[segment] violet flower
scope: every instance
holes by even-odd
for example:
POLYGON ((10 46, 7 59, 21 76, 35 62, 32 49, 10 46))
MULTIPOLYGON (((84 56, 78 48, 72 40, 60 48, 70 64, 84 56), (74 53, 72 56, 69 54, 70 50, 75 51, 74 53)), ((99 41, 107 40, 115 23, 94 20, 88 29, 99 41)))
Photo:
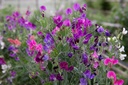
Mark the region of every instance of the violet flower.
POLYGON ((68 52, 68 56, 70 59, 73 55, 73 53, 71 51, 69 54, 68 52))
POLYGON ((83 53, 82 56, 82 61, 86 66, 88 63, 88 57, 86 53, 83 53))
POLYGON ((3 59, 5 58, 0 58, 0 65, 6 64, 5 60, 3 59))
POLYGON ((64 61, 62 62, 60 62, 59 65, 61 69, 66 70, 68 69, 68 63, 64 61))
POLYGON ((69 15, 73 14, 72 13, 72 9, 71 8, 67 8, 66 10, 66 14, 69 15))
POLYGON ((86 45, 92 36, 92 34, 87 34, 85 37, 84 42, 83 40, 84 45, 85 43, 86 45))
POLYGON ((40 12, 45 11, 46 11, 46 7, 44 6, 40 6, 40 12))
POLYGON ((92 79, 97 75, 95 73, 91 73, 91 71, 90 70, 86 70, 83 74, 85 78, 92 79))
POLYGON ((64 20, 63 25, 68 27, 71 26, 71 23, 69 19, 65 19, 67 20, 64 20))
POLYGON ((85 78, 80 78, 80 84, 78 85, 87 85, 87 82, 85 78))
POLYGON ((78 11, 80 9, 80 5, 77 3, 76 2, 73 6, 74 11, 78 11))
POLYGON ((57 80, 62 81, 63 79, 63 77, 59 74, 57 74, 56 77, 57 80))
POLYGON ((98 26, 96 30, 99 34, 100 33, 104 32, 104 28, 102 26, 98 26))
POLYGON ((55 74, 51 74, 49 78, 50 81, 55 81, 56 79, 56 75, 55 74))

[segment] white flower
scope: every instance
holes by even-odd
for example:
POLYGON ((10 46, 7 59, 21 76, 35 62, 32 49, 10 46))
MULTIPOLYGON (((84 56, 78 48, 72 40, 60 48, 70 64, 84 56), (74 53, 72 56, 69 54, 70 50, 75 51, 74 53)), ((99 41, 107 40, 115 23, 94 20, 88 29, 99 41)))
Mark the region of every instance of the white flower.
POLYGON ((110 37, 107 38, 109 42, 111 39, 110 37))
POLYGON ((124 28, 123 29, 122 34, 125 35, 126 35, 128 31, 124 28))
POLYGON ((1 49, 4 49, 5 45, 6 44, 2 41, 0 41, 1 49))
POLYGON ((124 46, 123 46, 118 50, 121 52, 126 52, 124 50, 124 46))
POLYGON ((117 37, 113 36, 115 37, 112 37, 112 40, 116 42, 118 42, 117 37))
POLYGON ((8 70, 7 69, 11 68, 11 65, 8 65, 4 64, 0 66, 2 66, 2 73, 4 73, 8 70))
POLYGON ((120 58, 119 56, 120 60, 124 60, 127 55, 125 54, 120 54, 120 58))

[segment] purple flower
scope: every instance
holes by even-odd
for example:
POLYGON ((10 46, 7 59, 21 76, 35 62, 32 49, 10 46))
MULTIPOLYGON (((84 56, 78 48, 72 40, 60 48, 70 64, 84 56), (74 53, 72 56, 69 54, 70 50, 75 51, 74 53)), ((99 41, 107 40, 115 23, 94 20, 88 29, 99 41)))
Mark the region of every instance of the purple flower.
POLYGON ((41 6, 40 9, 41 13, 43 11, 46 11, 46 7, 45 6, 41 6))
POLYGON ((49 78, 50 81, 55 81, 56 79, 56 75, 55 74, 51 74, 49 78))
POLYGON ((59 74, 57 74, 56 79, 60 81, 64 80, 63 79, 63 77, 59 74))
POLYGON ((80 9, 80 5, 77 3, 76 2, 73 6, 74 11, 78 11, 80 9))
POLYGON ((46 53, 43 57, 44 62, 45 61, 49 60, 49 57, 46 53))
POLYGON ((69 54, 68 52, 68 56, 70 59, 73 55, 73 53, 71 51, 69 54))
POLYGON ((72 48, 75 50, 79 50, 79 46, 75 45, 72 45, 72 48))
POLYGON ((74 66, 72 66, 68 67, 69 68, 65 71, 71 72, 74 68, 74 66))
POLYGON ((68 63, 64 61, 62 62, 60 62, 59 65, 61 69, 66 70, 68 69, 68 63))
POLYGON ((53 17, 53 20, 56 25, 60 23, 62 20, 62 16, 61 15, 57 15, 53 17))
POLYGON ((15 57, 15 60, 18 61, 20 60, 19 57, 15 57))
POLYGON ((85 78, 80 78, 80 84, 78 85, 87 85, 87 82, 85 78))
POLYGON ((41 53, 39 51, 34 59, 35 62, 38 63, 42 61, 43 60, 39 57, 41 57, 41 53))
POLYGON ((72 13, 72 9, 71 8, 67 8, 66 10, 66 14, 69 15, 73 14, 72 13))
POLYGON ((86 66, 88 63, 88 57, 86 53, 83 53, 82 56, 82 61, 86 66))
POLYGON ((71 26, 71 23, 69 19, 65 19, 67 20, 64 20, 63 25, 65 26, 69 26, 67 27, 71 26))
POLYGON ((82 10, 86 10, 87 5, 85 3, 82 8, 82 10))
POLYGON ((87 44, 90 39, 92 36, 92 34, 88 34, 84 37, 86 37, 83 42, 85 44, 87 44))
POLYGON ((26 12, 27 17, 28 16, 32 13, 28 10, 26 12))
POLYGON ((109 37, 110 36, 112 35, 110 33, 107 29, 105 32, 105 35, 109 37))
POLYGON ((15 18, 20 16, 19 12, 13 12, 13 15, 15 18))
POLYGON ((98 58, 99 62, 100 61, 103 59, 102 55, 99 55, 98 58))
POLYGON ((86 18, 86 14, 84 13, 82 13, 81 16, 81 18, 86 18))
POLYGON ((99 27, 95 30, 99 33, 100 33, 104 32, 104 28, 101 26, 97 26, 99 27))
POLYGON ((95 73, 91 73, 91 71, 90 70, 86 70, 83 74, 85 78, 92 79, 97 75, 95 73))
POLYGON ((10 74, 13 79, 16 75, 16 72, 15 71, 11 71, 10 74))
POLYGON ((6 64, 5 60, 3 59, 5 58, 0 58, 0 65, 6 64))
POLYGON ((29 51, 27 48, 26 51, 28 55, 29 56, 33 56, 34 55, 34 51, 29 51))
POLYGON ((43 36, 43 33, 40 31, 38 31, 37 34, 39 36, 43 36))

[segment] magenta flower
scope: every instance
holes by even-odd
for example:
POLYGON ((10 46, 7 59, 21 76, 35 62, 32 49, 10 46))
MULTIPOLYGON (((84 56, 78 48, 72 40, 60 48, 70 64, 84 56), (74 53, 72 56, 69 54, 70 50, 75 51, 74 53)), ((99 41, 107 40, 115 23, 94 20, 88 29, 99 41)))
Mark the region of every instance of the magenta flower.
POLYGON ((61 69, 66 70, 68 69, 68 63, 64 61, 65 62, 60 62, 59 65, 61 69))
POLYGON ((28 10, 26 12, 27 17, 28 16, 32 13, 28 10))
POLYGON ((95 52, 91 55, 95 58, 98 58, 98 55, 96 51, 93 51, 95 52))
POLYGON ((63 25, 68 27, 71 26, 71 23, 69 19, 65 19, 67 20, 64 20, 63 25))
POLYGON ((59 74, 57 74, 56 77, 57 80, 62 81, 63 79, 63 77, 59 74))
POLYGON ((41 11, 46 11, 46 7, 44 6, 40 6, 40 11, 43 12, 41 11))
POLYGON ((94 62, 93 66, 95 69, 99 66, 99 62, 94 62))
POLYGON ((114 71, 108 71, 107 74, 107 78, 116 80, 116 75, 114 71))
POLYGON ((86 45, 91 38, 92 36, 92 34, 87 34, 85 37, 84 42, 83 40, 84 45, 85 43, 86 45))
POLYGON ((120 79, 121 80, 116 80, 114 81, 114 85, 123 85, 124 84, 124 80, 120 79))
POLYGON ((67 8, 66 10, 66 14, 69 15, 73 14, 72 13, 72 9, 71 8, 67 8))
POLYGON ((51 74, 49 78, 50 81, 55 81, 56 79, 56 75, 55 74, 51 74))
POLYGON ((43 48, 42 44, 37 44, 35 50, 39 51, 37 52, 42 52, 43 48))
POLYGON ((6 64, 5 60, 3 59, 5 58, 0 58, 0 65, 6 64))
POLYGON ((80 9, 80 5, 77 3, 76 2, 73 6, 74 11, 78 11, 80 9))
POLYGON ((70 66, 69 68, 68 66, 68 70, 67 68, 66 71, 71 72, 74 68, 74 66, 70 66))
POLYGON ((62 16, 60 15, 56 15, 58 16, 54 16, 53 19, 54 22, 57 26, 62 20, 62 16))
POLYGON ((108 64, 113 65, 114 65, 118 63, 118 60, 113 58, 115 57, 114 56, 111 58, 106 58, 104 61, 104 65, 110 65, 108 64))

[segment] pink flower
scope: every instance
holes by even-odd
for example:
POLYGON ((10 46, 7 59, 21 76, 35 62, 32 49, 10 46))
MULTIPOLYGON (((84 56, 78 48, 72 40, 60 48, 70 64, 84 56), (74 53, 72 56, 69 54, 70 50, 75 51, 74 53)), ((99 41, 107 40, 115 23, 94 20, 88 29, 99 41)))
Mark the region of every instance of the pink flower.
POLYGON ((99 62, 94 62, 93 66, 95 69, 99 66, 99 62))
POLYGON ((113 58, 115 57, 114 56, 111 58, 106 58, 104 61, 104 65, 109 65, 107 64, 114 65, 118 63, 118 60, 113 58))
POLYGON ((123 85, 124 81, 125 80, 120 79, 119 81, 118 79, 114 81, 114 85, 123 85))
POLYGON ((93 51, 95 52, 91 55, 95 58, 98 58, 98 55, 96 51, 93 51))
POLYGON ((60 28, 56 26, 52 31, 52 33, 53 35, 60 31, 60 28))
POLYGON ((42 44, 39 44, 36 46, 36 50, 40 52, 44 49, 43 48, 42 44))
POLYGON ((116 75, 114 71, 108 71, 107 74, 107 78, 116 80, 116 75))
POLYGON ((29 50, 32 50, 30 51, 34 50, 37 44, 35 40, 30 40, 32 41, 28 42, 29 50))

